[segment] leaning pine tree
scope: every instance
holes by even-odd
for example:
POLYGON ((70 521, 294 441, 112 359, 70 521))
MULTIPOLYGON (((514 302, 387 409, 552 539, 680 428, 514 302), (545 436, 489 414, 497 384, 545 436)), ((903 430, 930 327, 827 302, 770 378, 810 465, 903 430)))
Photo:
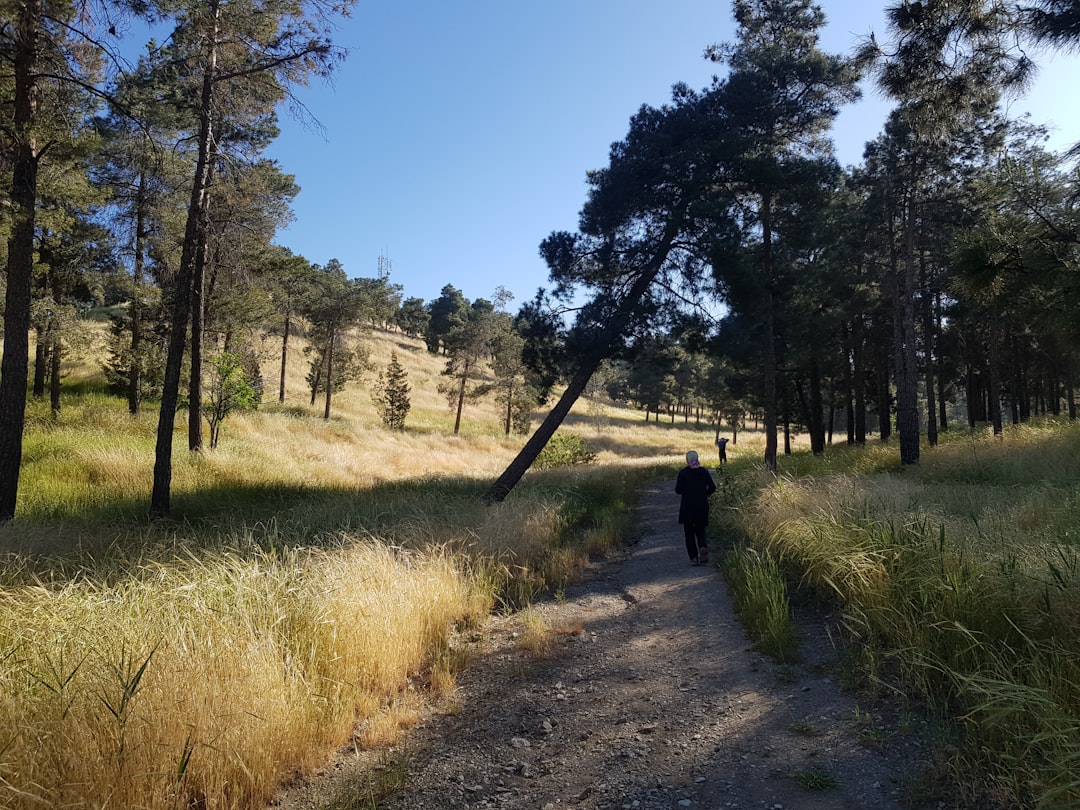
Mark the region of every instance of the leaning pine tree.
POLYGON ((513 461, 485 493, 485 502, 502 502, 532 464, 557 429, 601 362, 619 347, 624 338, 656 314, 652 288, 673 289, 683 277, 698 272, 687 246, 696 242, 709 220, 722 219, 729 208, 703 193, 708 189, 721 196, 725 187, 717 175, 719 164, 713 152, 722 149, 726 128, 711 115, 709 100, 680 85, 675 88, 672 103, 659 109, 643 106, 631 120, 627 138, 612 145, 609 166, 588 174, 589 196, 581 214, 577 233, 553 232, 539 249, 548 266, 558 294, 569 298, 573 291, 591 291, 594 297, 580 310, 575 328, 581 350, 564 393, 513 461))
POLYGON ((398 430, 404 429, 406 417, 411 407, 409 396, 410 388, 407 382, 407 373, 399 362, 395 351, 391 356, 385 372, 380 372, 372 389, 371 396, 384 425, 391 429, 398 430))

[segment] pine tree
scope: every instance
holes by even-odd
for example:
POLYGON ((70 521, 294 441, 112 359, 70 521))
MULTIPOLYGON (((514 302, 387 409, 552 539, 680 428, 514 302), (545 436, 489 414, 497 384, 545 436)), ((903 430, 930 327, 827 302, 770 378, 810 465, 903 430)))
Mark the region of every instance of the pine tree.
POLYGON ((412 405, 409 398, 410 387, 407 382, 407 373, 398 361, 396 352, 392 352, 385 372, 380 372, 370 394, 384 425, 393 430, 404 430, 406 417, 412 405))
POLYGON ((822 10, 809 0, 738 0, 733 7, 738 26, 736 43, 711 48, 708 57, 729 67, 728 77, 716 83, 715 92, 727 115, 735 156, 730 162, 731 176, 746 212, 741 261, 730 262, 728 245, 721 243, 715 261, 718 278, 728 289, 730 302, 756 322, 762 369, 762 398, 766 438, 765 461, 770 470, 777 470, 778 427, 782 385, 778 380, 784 341, 780 326, 797 280, 796 235, 807 232, 809 216, 820 207, 822 191, 834 182, 837 170, 829 142, 823 137, 843 104, 858 97, 856 65, 846 59, 823 52, 818 46, 819 32, 826 22, 822 10))

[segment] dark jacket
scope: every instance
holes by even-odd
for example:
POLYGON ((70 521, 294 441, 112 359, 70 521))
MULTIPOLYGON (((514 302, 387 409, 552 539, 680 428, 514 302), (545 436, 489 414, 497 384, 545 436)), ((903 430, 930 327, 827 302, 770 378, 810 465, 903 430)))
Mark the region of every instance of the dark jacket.
POLYGON ((708 470, 704 467, 692 467, 686 466, 677 475, 675 493, 682 495, 679 511, 678 520, 680 524, 688 522, 708 524, 709 496, 716 491, 716 486, 708 470))

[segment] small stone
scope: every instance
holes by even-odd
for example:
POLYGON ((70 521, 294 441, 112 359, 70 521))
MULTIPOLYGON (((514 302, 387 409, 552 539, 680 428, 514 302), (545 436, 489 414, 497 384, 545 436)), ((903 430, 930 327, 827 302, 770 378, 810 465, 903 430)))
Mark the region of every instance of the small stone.
POLYGON ((678 806, 683 807, 689 807, 692 805, 692 801, 689 799, 683 799, 678 802, 678 806))
POLYGON ((531 746, 531 743, 527 739, 520 737, 515 737, 510 740, 512 746, 516 748, 527 748, 531 746))

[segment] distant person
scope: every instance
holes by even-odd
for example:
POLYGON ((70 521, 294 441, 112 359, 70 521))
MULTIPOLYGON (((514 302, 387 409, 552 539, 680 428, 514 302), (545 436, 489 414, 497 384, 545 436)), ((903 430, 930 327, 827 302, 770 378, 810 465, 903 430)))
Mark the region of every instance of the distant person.
POLYGON ((706 535, 709 509, 709 497, 717 488, 707 468, 701 466, 697 451, 688 451, 686 455, 686 465, 678 474, 674 491, 681 496, 678 520, 683 526, 687 552, 693 565, 708 563, 708 551, 706 535))
POLYGON ((717 439, 716 444, 719 454, 719 463, 724 465, 727 461, 726 446, 728 442, 728 437, 721 437, 717 439))

